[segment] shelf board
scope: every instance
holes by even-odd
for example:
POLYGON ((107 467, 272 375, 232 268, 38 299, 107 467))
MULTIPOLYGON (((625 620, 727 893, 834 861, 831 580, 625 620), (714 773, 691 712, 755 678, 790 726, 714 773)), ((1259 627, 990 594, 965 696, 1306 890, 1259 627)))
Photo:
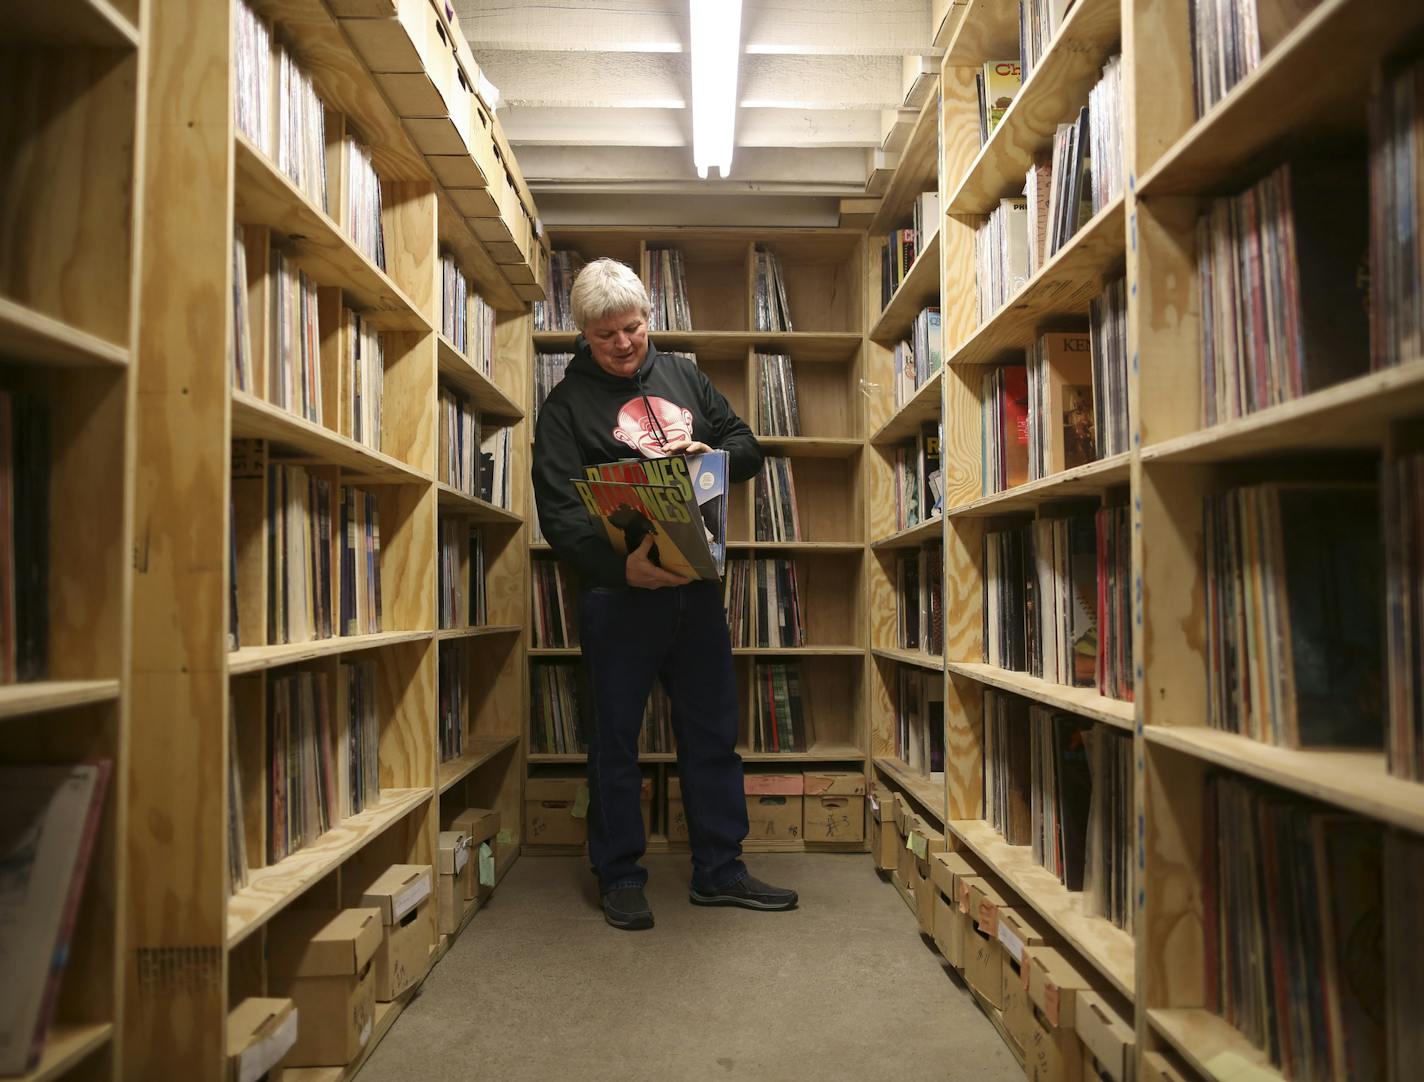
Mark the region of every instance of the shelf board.
POLYGON ((231 393, 231 433, 234 438, 254 438, 268 440, 295 453, 292 458, 299 461, 314 461, 338 466, 352 475, 342 479, 354 483, 430 483, 430 476, 391 456, 371 449, 324 427, 271 404, 251 393, 234 389, 231 393))
POLYGON ((929 242, 917 256, 914 263, 876 322, 869 335, 872 340, 892 346, 909 338, 920 311, 927 307, 938 307, 940 299, 940 231, 938 227, 929 242))
POLYGON ((524 410, 518 405, 482 371, 478 368, 442 334, 437 335, 440 374, 457 389, 469 395, 474 405, 481 413, 516 422, 525 416, 524 410))
MULTIPOLYGON (((1013 98, 1007 111, 958 184, 946 208, 949 214, 988 214, 1004 196, 1022 193, 1026 174, 1037 154, 1051 147, 1058 124, 1072 121, 1101 76, 1101 68, 1121 39, 1120 0, 1079 0, 1068 13, 1041 59, 1013 98)), ((981 57, 982 62, 996 57, 981 57)))
POLYGON ((894 757, 875 757, 874 764, 888 779, 910 796, 942 827, 945 822, 946 795, 944 781, 937 782, 926 776, 913 772, 904 761, 894 757))
POLYGON ((954 820, 947 825, 950 830, 1064 939, 1076 951, 1092 964, 1123 995, 1132 1000, 1135 981, 1135 949, 1133 935, 1103 918, 1086 913, 1084 894, 1067 890, 1051 872, 1035 863, 1030 846, 1012 846, 985 820, 954 820))
POLYGON ((546 647, 532 647, 527 650, 527 655, 531 658, 572 658, 581 656, 581 649, 577 647, 556 648, 546 647))
POLYGON ((438 629, 435 633, 436 641, 450 641, 504 635, 517 635, 523 631, 523 627, 519 625, 484 625, 480 626, 438 629))
POLYGON ((405 293, 353 243, 335 221, 306 197, 269 159, 240 133, 235 132, 235 216, 244 225, 266 226, 290 238, 289 252, 295 261, 321 285, 341 288, 374 326, 386 329, 430 332, 430 322, 405 293))
POLYGON ((229 675, 243 675, 347 653, 431 639, 432 631, 416 631, 386 632, 363 635, 346 636, 336 635, 328 638, 299 643, 245 647, 227 654, 229 675))
POLYGON ((851 437, 829 438, 802 436, 758 436, 757 441, 765 453, 772 455, 805 458, 823 458, 850 459, 864 447, 863 440, 851 437))
POLYGON ((1130 483, 1130 453, 1124 453, 1067 470, 990 495, 949 510, 948 515, 953 518, 994 516, 1013 513, 1030 512, 1049 501, 1100 496, 1106 489, 1130 483))
POLYGON ((1019 24, 1017 7, 998 0, 969 0, 947 51, 946 65, 952 67, 965 67, 978 68, 987 60, 1019 56, 1019 24))
POLYGON ((522 524, 523 518, 514 512, 463 492, 444 482, 437 482, 437 496, 440 506, 449 510, 456 511, 475 521, 513 525, 522 524))
MULTIPOLYGON (((744 358, 750 349, 766 353, 786 353, 798 360, 816 363, 846 363, 854 360, 862 344, 862 335, 854 332, 660 331, 650 331, 649 338, 661 352, 691 352, 710 360, 736 360, 744 358)), ((534 332, 533 337, 536 352, 573 352, 575 332, 534 332)))
POLYGON ((1087 222, 1002 308, 945 357, 948 367, 991 364, 1002 359, 1004 354, 1026 349, 1037 340, 1043 322, 1073 315, 1087 320, 1091 301, 1102 292, 1103 284, 1123 267, 1125 257, 1124 200, 1121 195, 1087 222))
POLYGON ((894 228, 899 220, 908 215, 914 199, 923 192, 936 189, 937 184, 938 156, 938 94, 932 94, 922 108, 899 159, 899 163, 887 187, 880 206, 867 231, 873 237, 883 234, 894 228))
POLYGON ((726 546, 728 551, 773 552, 787 551, 814 554, 836 554, 857 553, 863 550, 865 544, 855 541, 729 541, 726 546))
POLYGON ((1172 439, 1143 445, 1143 463, 1165 462, 1206 464, 1265 455, 1331 449, 1371 449, 1383 446, 1391 420, 1415 414, 1424 409, 1424 359, 1415 359, 1399 366, 1365 375, 1255 413, 1172 439))
POLYGON ((1148 1026, 1205 1078, 1220 1077, 1212 1068, 1212 1061, 1222 1054, 1238 1057, 1255 1068, 1250 1075, 1252 1082, 1286 1082, 1285 1077, 1271 1065, 1268 1055, 1221 1017, 1202 1008, 1156 1009, 1147 1011, 1148 1026))
POLYGON ((519 744, 520 737, 515 735, 501 737, 475 738, 468 741, 468 749, 462 756, 440 763, 438 769, 438 791, 442 795, 459 782, 509 748, 519 744))
POLYGON ((874 445, 890 445, 916 437, 923 422, 939 420, 941 414, 941 397, 943 370, 935 372, 896 413, 891 416, 871 438, 869 442, 874 445))
POLYGON ((17 683, 0 686, 0 720, 8 719, 118 699, 121 692, 119 679, 101 679, 97 680, 55 680, 17 683))
POLYGON ((131 49, 140 45, 140 33, 130 20, 106 0, 76 0, 64 4, 22 3, 6 4, 0 14, 0 34, 6 42, 24 47, 32 45, 88 45, 109 48, 131 49))
POLYGON ((1274 159, 1281 146, 1293 138, 1299 142, 1335 130, 1363 133, 1367 127, 1367 97, 1360 89, 1379 60, 1390 55, 1424 26, 1424 8, 1417 4, 1381 4, 1374 0, 1322 0, 1263 60, 1257 68, 1167 150, 1141 178, 1137 191, 1144 198, 1172 195, 1227 194, 1237 189, 1261 169, 1263 155, 1274 159), (1359 74, 1351 78, 1321 77, 1324 72, 1359 74))
POLYGON ((879 550, 913 548, 941 538, 943 523, 943 515, 936 515, 918 524, 903 529, 871 543, 871 548, 879 550))
POLYGON ((1144 729, 1149 742, 1270 783, 1315 800, 1333 804, 1369 818, 1417 832, 1424 831, 1424 784, 1389 775, 1384 751, 1297 749, 1273 746, 1242 735, 1199 726, 1151 725, 1144 729))
POLYGON ((982 683, 1131 732, 1135 729, 1135 703, 1102 697, 1094 688, 1069 687, 1043 680, 1024 673, 1016 672, 980 663, 949 662, 947 667, 950 673, 982 683))
MULTIPOLYGON (((97 366, 117 368, 128 365, 129 353, 126 348, 93 335, 11 299, 0 296, 0 354, 29 363, 39 362, 67 366, 97 366)), ((38 10, 69 10, 42 5, 38 10)))
POLYGON ((9 1082, 48 1082, 62 1077, 81 1061, 113 1040, 113 1023, 73 1023, 55 1022, 48 1030, 40 1060, 34 1069, 9 1080, 9 1082))
POLYGON ((810 645, 795 647, 732 647, 733 656, 747 656, 776 658, 864 656, 865 648, 851 645, 810 645))
POLYGON ((932 655, 919 651, 896 648, 877 648, 872 649, 871 653, 875 656, 890 661, 917 667, 940 673, 944 673, 944 659, 942 655, 932 655))
MULTIPOLYGON (((527 757, 527 762, 531 764, 556 765, 581 765, 587 763, 587 753, 546 753, 530 752, 527 757)), ((638 757, 639 763, 672 763, 676 761, 676 753, 663 753, 641 752, 638 757)))
POLYGON ((227 948, 231 950, 311 886, 431 797, 432 789, 428 788, 382 790, 382 804, 347 819, 324 834, 314 843, 292 854, 275 865, 250 870, 248 885, 227 900, 227 948))
POLYGON ((796 752, 755 752, 740 744, 737 750, 744 762, 762 764, 784 762, 839 762, 862 761, 866 758, 863 749, 851 744, 826 743, 813 745, 810 749, 796 752))

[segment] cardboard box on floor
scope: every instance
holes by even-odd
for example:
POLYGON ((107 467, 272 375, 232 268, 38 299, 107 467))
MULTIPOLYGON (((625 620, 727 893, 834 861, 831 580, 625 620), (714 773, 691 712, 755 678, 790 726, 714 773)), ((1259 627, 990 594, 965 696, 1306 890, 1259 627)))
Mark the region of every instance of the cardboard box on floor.
POLYGON ((947 850, 947 839, 943 832, 933 827, 926 821, 920 820, 910 837, 911 850, 915 857, 913 892, 915 896, 917 919, 921 933, 927 936, 933 936, 935 892, 931 877, 931 858, 947 850))
POLYGON ((438 876, 438 930, 443 935, 452 935, 457 932, 468 910, 475 891, 474 864, 471 860, 470 837, 466 832, 456 829, 438 833, 438 876))
POLYGON ((800 840, 802 831, 804 782, 801 774, 762 774, 746 773, 744 777, 744 786, 749 822, 748 840, 760 842, 775 841, 793 842, 800 840))
POLYGON ((1163 1054, 1155 1052, 1147 1052, 1143 1058, 1143 1064, 1144 1070, 1141 1082, 1189 1082, 1188 1076, 1176 1068, 1163 1054))
POLYGON ((961 912, 969 918, 963 929, 964 979, 977 994, 994 1008, 1002 1009, 1002 965, 1003 949, 998 939, 997 918, 999 908, 1010 904, 987 879, 981 876, 970 876, 959 879, 961 912))
POLYGON ((934 855, 931 864, 931 892, 934 896, 935 915, 932 935, 938 949, 947 962, 960 971, 964 968, 963 946, 964 942, 963 929, 968 917, 961 913, 957 901, 956 876, 968 877, 977 874, 974 867, 962 853, 946 851, 934 855))
POLYGON ((806 842, 825 843, 862 843, 865 838, 865 799, 866 787, 864 774, 848 772, 808 772, 804 774, 803 838, 806 842))
POLYGON ((501 815, 497 810, 472 808, 462 811, 452 822, 451 829, 463 831, 469 837, 470 855, 470 877, 466 887, 466 899, 475 901, 477 906, 484 904, 494 891, 496 870, 504 848, 498 839, 502 824, 501 815))
POLYGON ((915 868, 915 858, 911 836, 916 828, 918 816, 904 805, 903 798, 896 794, 896 834, 897 842, 896 865, 892 872, 892 880, 913 913, 917 913, 914 891, 916 881, 915 868))
POLYGON ((681 790, 680 779, 676 776, 669 776, 666 781, 667 789, 667 803, 668 807, 666 828, 669 841, 685 842, 689 841, 686 812, 681 790))
POLYGON ((1074 1026, 1083 1047, 1083 1072, 1085 1079, 1106 1080, 1110 1082, 1132 1082, 1136 1051, 1134 1030, 1097 991, 1082 991, 1077 994, 1074 1026))
POLYGON ((891 793, 873 783, 872 791, 868 799, 871 851, 876 868, 881 871, 890 872, 895 869, 898 858, 898 836, 894 821, 894 797, 891 793))
POLYGON ((1091 990, 1091 985, 1079 970, 1057 949, 1050 947, 1030 948, 1027 966, 1029 973, 1029 995, 1034 1008, 1031 1041, 1025 1048, 1025 1069, 1030 1082, 1081 1082, 1082 1051, 1075 1027, 1079 993, 1091 990))
POLYGON ((284 1063, 291 1067, 346 1066, 359 1054, 371 1037, 374 1022, 376 981, 374 957, 384 939, 381 911, 373 907, 338 910, 292 910, 278 916, 267 927, 269 986, 273 992, 290 997, 298 1013, 298 1036, 284 1063))
POLYGON ((375 955, 376 997, 379 1002, 391 1002, 419 982, 428 970, 430 954, 435 944, 431 865, 391 865, 362 895, 362 905, 381 910, 383 925, 383 939, 375 955))
POLYGON ((281 1082, 283 1074, 283 1060, 296 1042, 299 1020, 295 1005, 290 998, 266 998, 252 997, 244 1000, 229 1012, 226 1027, 230 1082, 281 1082))
POLYGON ((1006 1030, 1022 1057, 1032 1039, 1033 1027, 1033 1008, 1028 992, 1028 971, 1024 964, 1031 950, 1041 946, 1051 946, 1057 941, 1050 929, 1040 923, 1037 915, 1026 907, 1015 908, 1006 906, 998 910, 997 937, 1002 948, 1002 1018, 1006 1030))
MULTIPOLYGON (((587 841, 587 827, 590 796, 587 779, 582 777, 527 778, 525 785, 526 834, 531 844, 550 845, 584 845, 587 841)), ((646 836, 651 829, 652 780, 646 777, 642 781, 640 792, 640 807, 646 836)))

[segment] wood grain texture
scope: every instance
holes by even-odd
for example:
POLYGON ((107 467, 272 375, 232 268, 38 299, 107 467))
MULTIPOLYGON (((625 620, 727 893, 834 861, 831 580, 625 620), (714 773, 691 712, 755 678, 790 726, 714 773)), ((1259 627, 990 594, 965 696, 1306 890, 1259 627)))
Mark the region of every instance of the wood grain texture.
POLYGON ((1147 1008, 1202 1007, 1205 1002, 1203 902, 1202 891, 1202 834, 1205 772, 1199 762, 1150 745, 1144 749, 1146 813, 1143 842, 1145 859, 1140 871, 1145 888, 1144 927, 1138 932, 1143 961, 1144 980, 1138 1004, 1147 1008))
POLYGON ((439 327, 441 318, 440 270, 437 255, 436 195, 433 185, 426 181, 383 184, 382 216, 387 266, 391 277, 434 327, 439 327))
POLYGON ((1137 200, 1136 204, 1138 245, 1136 286, 1138 290, 1135 317, 1137 355, 1140 359, 1139 430, 1143 446, 1184 436, 1202 427, 1202 365, 1200 331, 1201 307, 1194 230, 1200 204, 1190 199, 1137 200))

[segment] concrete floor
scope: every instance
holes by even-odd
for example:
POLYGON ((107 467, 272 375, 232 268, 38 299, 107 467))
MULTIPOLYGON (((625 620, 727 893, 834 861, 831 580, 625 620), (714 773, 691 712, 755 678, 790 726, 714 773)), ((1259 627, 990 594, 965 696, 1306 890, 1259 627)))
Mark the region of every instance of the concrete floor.
POLYGON ((523 857, 429 979, 358 1076, 358 1082, 538 1082, 575 1078, 581 1082, 700 1082, 704 1080, 907 1082, 1017 1082, 1024 1075, 989 1022, 921 936, 895 889, 875 874, 868 855, 756 855, 748 861, 755 875, 798 889, 802 906, 790 913, 698 908, 688 904, 686 856, 649 857, 649 896, 658 925, 650 931, 627 933, 606 926, 596 906, 594 882, 582 858, 523 857))

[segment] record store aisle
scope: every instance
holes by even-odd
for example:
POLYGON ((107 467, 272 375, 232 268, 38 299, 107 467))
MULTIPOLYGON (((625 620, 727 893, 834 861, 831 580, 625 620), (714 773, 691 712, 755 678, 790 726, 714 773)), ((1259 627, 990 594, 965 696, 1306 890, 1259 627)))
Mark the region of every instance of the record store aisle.
POLYGON ((565 1078, 588 1082, 661 1082, 735 1079, 775 1082, 895 1079, 899 1082, 1010 1082, 1024 1077, 1002 1040, 937 954, 922 942, 894 889, 880 880, 865 855, 800 854, 753 857, 752 868, 800 890, 801 908, 785 915, 693 907, 686 901, 687 857, 651 856, 649 893, 658 925, 649 932, 623 933, 606 926, 596 904, 594 883, 582 858, 531 857, 519 861, 361 1071, 358 1082, 543 1082, 565 1078))

